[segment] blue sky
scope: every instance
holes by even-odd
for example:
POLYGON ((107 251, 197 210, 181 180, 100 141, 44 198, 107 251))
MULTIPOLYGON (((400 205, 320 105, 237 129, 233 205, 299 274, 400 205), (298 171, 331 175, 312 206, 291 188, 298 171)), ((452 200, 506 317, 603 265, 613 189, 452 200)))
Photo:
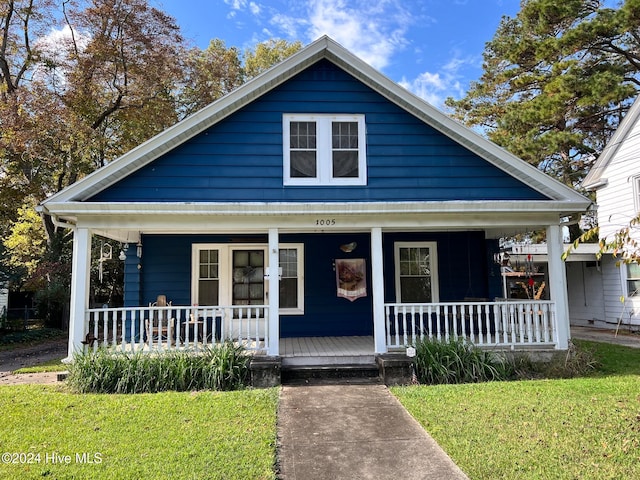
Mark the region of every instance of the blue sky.
POLYGON ((468 88, 470 82, 480 77, 484 44, 493 37, 502 16, 515 16, 519 10, 519 0, 151 0, 152 4, 174 17, 181 28, 184 36, 195 45, 205 49, 211 39, 220 38, 229 47, 234 46, 244 50, 271 38, 284 39, 290 41, 299 40, 306 45, 325 33, 393 80, 440 108, 446 96, 462 97, 468 88))

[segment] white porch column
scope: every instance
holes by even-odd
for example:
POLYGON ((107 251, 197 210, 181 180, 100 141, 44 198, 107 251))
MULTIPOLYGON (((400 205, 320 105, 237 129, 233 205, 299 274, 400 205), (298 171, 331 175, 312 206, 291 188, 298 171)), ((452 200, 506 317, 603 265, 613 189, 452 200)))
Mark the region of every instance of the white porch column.
POLYGON ((566 272, 565 265, 562 259, 563 250, 562 231, 560 225, 551 225, 547 227, 547 239, 550 294, 551 300, 555 302, 555 314, 557 330, 557 348, 563 350, 568 349, 568 341, 570 337, 570 326, 567 287, 566 272))
POLYGON ((269 266, 268 283, 269 298, 268 299, 269 310, 268 325, 268 342, 267 351, 268 355, 275 356, 279 355, 279 254, 279 236, 277 228, 273 228, 268 231, 269 266))
POLYGON ((384 299, 384 288, 383 255, 382 229, 379 227, 374 227, 371 231, 372 284, 373 310, 374 333, 375 353, 387 353, 385 337, 385 322, 384 299))
POLYGON ((70 310, 69 333, 68 356, 63 361, 68 362, 72 361, 74 352, 82 350, 82 342, 85 336, 84 327, 86 311, 88 307, 89 299, 90 272, 91 240, 92 235, 90 230, 86 228, 74 228, 71 287, 70 310))

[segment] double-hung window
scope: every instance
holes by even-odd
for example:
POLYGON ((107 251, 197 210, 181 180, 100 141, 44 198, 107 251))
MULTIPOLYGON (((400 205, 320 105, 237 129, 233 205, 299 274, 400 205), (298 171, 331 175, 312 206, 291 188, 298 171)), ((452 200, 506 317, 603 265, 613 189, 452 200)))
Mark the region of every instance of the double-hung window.
POLYGON ((366 144, 364 115, 316 115, 288 114, 283 117, 284 185, 366 185, 366 144))
POLYGON ((640 265, 636 263, 626 264, 627 270, 626 274, 627 290, 627 297, 640 297, 640 265))
POLYGON ((396 242, 395 247, 396 300, 402 303, 433 303, 438 302, 438 287, 436 242, 396 242))

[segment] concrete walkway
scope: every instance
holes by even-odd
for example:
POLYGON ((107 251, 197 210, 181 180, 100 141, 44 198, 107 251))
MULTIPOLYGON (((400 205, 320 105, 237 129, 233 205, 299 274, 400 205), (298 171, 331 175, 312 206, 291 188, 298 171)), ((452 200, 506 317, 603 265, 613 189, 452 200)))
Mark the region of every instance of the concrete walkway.
POLYGON ((402 406, 385 386, 377 384, 365 385, 346 384, 332 385, 282 386, 278 417, 278 448, 279 478, 283 480, 346 479, 406 480, 423 479, 464 479, 468 478, 402 406))
POLYGON ((616 334, 615 329, 606 329, 590 327, 578 326, 571 325, 571 337, 573 338, 598 342, 615 344, 635 348, 640 348, 640 335, 631 333, 621 327, 616 334))

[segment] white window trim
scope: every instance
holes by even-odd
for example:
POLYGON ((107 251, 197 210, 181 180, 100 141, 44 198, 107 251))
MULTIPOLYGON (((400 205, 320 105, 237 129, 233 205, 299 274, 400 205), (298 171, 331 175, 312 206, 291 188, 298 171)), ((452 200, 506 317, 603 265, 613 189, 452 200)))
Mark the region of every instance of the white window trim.
POLYGON ((625 268, 620 268, 621 279, 623 295, 623 298, 629 301, 633 301, 635 303, 640 303, 640 292, 634 294, 634 292, 629 290, 629 286, 628 281, 632 278, 636 277, 630 277, 628 271, 628 265, 624 264, 622 265, 625 268))
POLYGON ((283 243, 279 245, 279 249, 297 249, 297 290, 298 306, 293 308, 280 308, 279 311, 281 315, 304 315, 304 244, 300 243, 283 243))
POLYGON ((430 248, 431 264, 431 283, 432 303, 439 303, 439 297, 438 265, 437 252, 437 242, 394 242, 394 259, 395 281, 395 286, 396 302, 401 304, 400 265, 400 248, 430 248))
POLYGON ((283 185, 288 186, 312 185, 323 186, 367 185, 366 132, 365 115, 356 114, 283 114, 283 185), (345 122, 358 122, 358 177, 348 178, 334 178, 332 174, 332 158, 331 125, 332 121, 345 122), (316 122, 316 128, 317 176, 312 178, 299 178, 290 176, 290 122, 316 122))
POLYGON ((632 177, 632 187, 634 203, 635 212, 640 212, 640 175, 639 175, 632 177))
MULTIPOLYGON (((232 273, 232 255, 235 250, 263 249, 265 253, 265 273, 268 266, 268 244, 261 244, 198 243, 192 245, 191 288, 191 301, 194 306, 197 302, 199 291, 199 250, 218 250, 219 300, 221 306, 230 306, 232 302, 232 287, 231 283, 232 273)), ((304 243, 281 243, 278 248, 287 249, 295 249, 299 252, 297 256, 298 280, 298 308, 283 308, 278 311, 282 315, 304 315, 304 243)), ((269 293, 268 288, 269 282, 265 282, 265 300, 268 304, 269 293)))

